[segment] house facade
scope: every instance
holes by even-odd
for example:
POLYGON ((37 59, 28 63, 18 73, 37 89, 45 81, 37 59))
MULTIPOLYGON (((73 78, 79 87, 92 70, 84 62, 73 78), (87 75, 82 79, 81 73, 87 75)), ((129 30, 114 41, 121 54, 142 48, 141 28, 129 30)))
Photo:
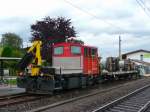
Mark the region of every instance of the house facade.
POLYGON ((140 49, 142 50, 138 50, 126 53, 121 56, 125 59, 130 59, 142 61, 150 63, 150 51, 144 50, 140 49))
POLYGON ((136 64, 142 66, 144 68, 145 72, 145 74, 150 74, 150 51, 144 50, 140 49, 142 50, 138 50, 130 52, 127 53, 122 55, 122 58, 125 59, 129 59, 133 60, 136 64))

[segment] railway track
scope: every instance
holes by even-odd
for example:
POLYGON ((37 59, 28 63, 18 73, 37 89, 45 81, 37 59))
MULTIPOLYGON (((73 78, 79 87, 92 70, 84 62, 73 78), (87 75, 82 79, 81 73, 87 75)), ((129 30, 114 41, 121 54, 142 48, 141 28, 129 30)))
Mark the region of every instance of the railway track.
POLYGON ((148 102, 147 105, 146 104, 143 110, 145 110, 142 112, 150 112, 150 102, 148 102))
POLYGON ((18 97, 26 96, 28 94, 24 93, 20 93, 18 94, 11 95, 1 96, 0 98, 0 102, 8 99, 12 99, 18 97))
POLYGON ((37 100, 42 98, 45 96, 41 96, 24 93, 20 93, 22 94, 10 95, 2 97, 0 97, 0 108, 8 106, 17 104, 25 102, 37 100))
POLYGON ((83 99, 94 96, 95 95, 102 93, 108 92, 112 90, 120 88, 125 86, 127 84, 122 84, 124 85, 119 85, 114 87, 102 90, 100 90, 96 92, 91 93, 86 95, 84 95, 77 97, 71 98, 67 100, 65 100, 58 102, 48 105, 44 106, 34 109, 33 109, 29 111, 26 112, 39 112, 51 109, 52 108, 58 107, 62 105, 68 104, 75 101, 83 99))
MULTIPOLYGON (((5 107, 3 108, 10 106, 19 104, 28 102, 33 101, 39 100, 46 97, 50 98, 48 97, 50 96, 39 96, 38 94, 38 96, 34 94, 20 93, 22 94, 9 95, 1 97, 0 98, 0 108, 1 108, 5 107)), ((101 92, 105 92, 113 89, 117 89, 118 87, 122 87, 120 84, 119 86, 110 88, 103 91, 103 90, 96 92, 95 92, 91 94, 90 95, 97 94, 101 92)), ((88 95, 85 95, 81 97, 77 97, 70 100, 69 101, 70 103, 73 99, 74 102, 75 100, 83 98, 89 96, 89 93, 88 95)), ((63 103, 64 103, 64 101, 63 101, 60 103, 51 104, 54 105, 51 107, 60 105, 63 103)), ((65 102, 68 102, 68 101, 67 99, 65 102)))
POLYGON ((150 111, 150 85, 147 85, 143 87, 139 89, 138 89, 131 93, 116 100, 111 102, 112 103, 109 103, 91 112, 147 112, 149 108, 150 111))
MULTIPOLYGON (((105 85, 102 90, 102 88, 100 88, 95 91, 95 90, 92 92, 88 94, 86 92, 86 96, 83 92, 82 96, 76 95, 77 96, 72 98, 72 95, 70 97, 70 94, 69 95, 67 91, 68 97, 64 97, 64 95, 59 95, 55 97, 56 96, 52 97, 54 96, 49 96, 45 98, 40 97, 42 98, 41 99, 36 96, 34 100, 34 96, 30 95, 32 96, 26 96, 28 97, 33 97, 31 98, 27 98, 28 99, 30 100, 25 100, 24 97, 23 97, 24 101, 17 101, 16 99, 17 103, 13 103, 12 101, 12 104, 9 103, 4 106, 1 106, 5 108, 1 108, 0 111, 4 111, 6 110, 10 111, 12 110, 18 112, 22 111, 29 112, 36 112, 47 111, 52 110, 56 108, 60 108, 64 106, 65 106, 72 104, 77 101, 81 100, 82 103, 82 100, 89 99, 91 97, 96 96, 102 94, 109 93, 111 91, 116 90, 123 87, 124 88, 126 86, 130 85, 130 83, 133 83, 131 82, 127 83, 122 83, 122 82, 118 85, 116 85, 111 87, 105 88, 105 85), (44 103, 41 103, 42 102, 44 103), (34 106, 35 105, 37 106, 34 106), (23 108, 20 108, 21 107, 23 108)), ((146 80, 144 79, 139 79, 143 82, 146 80)), ((134 83, 136 82, 137 84, 137 81, 134 82, 134 83)), ((13 95, 12 99, 14 97, 13 95)), ((75 95, 74 93, 73 96, 75 95)), ((0 101, 1 103, 1 99, 0 101)), ((72 94, 72 91, 71 93, 72 94)), ((78 95, 78 92, 77 93, 78 95)))

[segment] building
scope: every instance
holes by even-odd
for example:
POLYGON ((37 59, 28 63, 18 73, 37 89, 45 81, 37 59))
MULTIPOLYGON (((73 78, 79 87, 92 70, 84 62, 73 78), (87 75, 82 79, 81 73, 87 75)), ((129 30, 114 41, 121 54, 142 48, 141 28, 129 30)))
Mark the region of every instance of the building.
POLYGON ((139 50, 138 50, 126 53, 122 55, 122 58, 125 59, 130 59, 142 61, 150 63, 150 51, 141 49, 139 50))
POLYGON ((138 65, 142 66, 142 68, 144 68, 146 74, 150 74, 150 51, 141 49, 139 50, 138 50, 126 53, 122 55, 122 58, 125 59, 130 59, 138 65))

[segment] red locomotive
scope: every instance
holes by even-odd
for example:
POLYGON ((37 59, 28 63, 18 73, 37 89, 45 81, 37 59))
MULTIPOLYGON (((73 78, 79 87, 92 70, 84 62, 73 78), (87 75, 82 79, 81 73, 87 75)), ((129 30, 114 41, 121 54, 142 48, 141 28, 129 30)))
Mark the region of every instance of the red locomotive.
POLYGON ((19 70, 19 75, 17 79, 17 83, 18 87, 25 88, 27 92, 40 93, 51 93, 56 90, 68 89, 75 88, 82 88, 100 81, 103 79, 104 80, 111 78, 114 78, 119 77, 117 78, 127 77, 138 73, 137 72, 133 67, 131 67, 132 64, 130 60, 129 63, 120 64, 121 60, 120 62, 118 58, 108 58, 108 61, 106 62, 106 66, 103 71, 101 70, 99 57, 98 56, 98 49, 95 47, 83 45, 84 44, 73 42, 73 41, 54 44, 52 48, 52 66, 47 65, 43 63, 42 64, 42 59, 40 54, 40 50, 41 42, 39 41, 35 41, 37 42, 34 42, 32 47, 29 49, 27 53, 20 62, 19 64, 20 72, 19 70), (124 67, 127 68, 132 68, 130 69, 124 69, 124 67))
POLYGON ((82 44, 78 43, 70 42, 66 42, 55 44, 53 45, 52 62, 52 66, 45 66, 38 63, 42 62, 37 60, 40 60, 40 56, 41 55, 36 52, 40 52, 39 47, 36 47, 39 45, 37 41, 31 48, 25 57, 20 61, 19 65, 22 69, 17 79, 17 85, 22 88, 26 88, 27 91, 37 93, 41 92, 48 93, 52 92, 57 89, 69 89, 74 88, 85 87, 92 84, 98 80, 100 76, 100 66, 99 62, 97 49, 96 47, 86 46, 82 44), (34 60, 34 64, 32 61, 32 66, 29 66, 31 58, 34 60), (37 51, 34 53, 32 52, 37 51))

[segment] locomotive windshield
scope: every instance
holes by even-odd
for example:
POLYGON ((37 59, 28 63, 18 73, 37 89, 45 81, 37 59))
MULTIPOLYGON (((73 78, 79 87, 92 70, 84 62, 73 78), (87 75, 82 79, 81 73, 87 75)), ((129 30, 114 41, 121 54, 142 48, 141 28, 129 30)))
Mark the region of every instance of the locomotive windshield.
POLYGON ((59 55, 63 54, 64 50, 62 46, 60 47, 55 47, 54 50, 54 55, 59 55))
POLYGON ((71 46, 71 53, 74 54, 80 54, 81 52, 81 47, 77 46, 71 46))

